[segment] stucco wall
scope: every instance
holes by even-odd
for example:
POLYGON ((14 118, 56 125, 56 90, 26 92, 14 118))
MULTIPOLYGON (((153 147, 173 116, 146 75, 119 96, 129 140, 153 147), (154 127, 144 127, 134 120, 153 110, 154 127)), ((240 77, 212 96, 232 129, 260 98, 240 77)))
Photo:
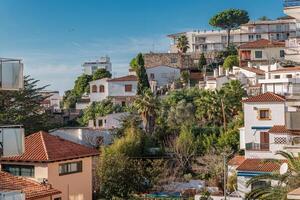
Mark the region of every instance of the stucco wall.
POLYGON ((159 87, 164 86, 168 84, 170 84, 180 77, 180 70, 181 69, 172 67, 164 66, 160 66, 156 67, 148 68, 146 70, 148 77, 148 81, 152 80, 151 78, 151 74, 155 75, 154 76, 154 79, 157 83, 158 88, 159 87))

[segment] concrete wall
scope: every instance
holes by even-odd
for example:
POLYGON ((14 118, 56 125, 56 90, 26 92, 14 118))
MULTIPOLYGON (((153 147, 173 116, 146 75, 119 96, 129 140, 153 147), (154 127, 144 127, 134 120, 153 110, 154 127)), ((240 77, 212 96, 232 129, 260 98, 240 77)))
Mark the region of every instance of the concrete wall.
POLYGON ((159 67, 155 67, 147 68, 146 70, 148 77, 148 79, 149 81, 154 80, 157 82, 157 86, 160 87, 173 83, 176 79, 180 78, 180 70, 181 69, 172 67, 164 66, 157 66, 159 67), (151 78, 151 74, 155 75, 154 76, 154 79, 151 78))

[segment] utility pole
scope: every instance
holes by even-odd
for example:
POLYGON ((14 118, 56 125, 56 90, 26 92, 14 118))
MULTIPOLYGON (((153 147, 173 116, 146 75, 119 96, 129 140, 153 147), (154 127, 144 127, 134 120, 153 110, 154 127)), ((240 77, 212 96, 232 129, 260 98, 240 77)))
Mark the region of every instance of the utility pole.
POLYGON ((223 154, 223 158, 224 170, 224 199, 226 200, 227 198, 227 187, 226 189, 227 185, 227 176, 226 161, 226 154, 223 154))

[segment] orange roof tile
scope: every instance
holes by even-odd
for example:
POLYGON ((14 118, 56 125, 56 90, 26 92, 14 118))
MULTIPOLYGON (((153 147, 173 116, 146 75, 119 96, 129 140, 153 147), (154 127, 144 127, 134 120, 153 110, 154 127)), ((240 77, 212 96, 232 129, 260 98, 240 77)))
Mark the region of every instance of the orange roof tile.
POLYGON ((290 134, 290 131, 283 125, 275 125, 267 132, 274 134, 290 134))
POLYGON ((233 158, 229 160, 228 165, 240 165, 245 161, 245 157, 243 156, 237 155, 233 157, 233 158))
POLYGON ((25 138, 25 151, 22 155, 18 156, 6 157, 1 158, 0 160, 4 161, 37 162, 52 162, 66 160, 86 157, 99 155, 99 152, 97 150, 90 148, 84 146, 61 138, 60 137, 51 135, 45 132, 40 131, 40 132, 30 135, 25 138))
POLYGON ((300 66, 296 66, 298 67, 289 67, 281 68, 276 70, 270 71, 273 72, 287 72, 296 71, 300 71, 300 66))
POLYGON ((257 96, 250 97, 244 100, 241 101, 245 103, 254 102, 285 102, 285 98, 284 97, 274 93, 268 92, 267 93, 261 94, 257 96))
POLYGON ((114 82, 129 81, 137 81, 137 76, 133 75, 126 75, 128 76, 119 77, 107 80, 109 81, 107 82, 114 82))
MULTIPOLYGON (((261 159, 247 159, 236 169, 239 171, 245 171, 262 172, 273 172, 280 169, 280 164, 265 160, 261 159)), ((282 162, 284 162, 283 160, 282 162)))
POLYGON ((239 49, 244 49, 261 48, 266 48, 281 47, 285 47, 285 42, 273 41, 272 41, 265 39, 260 39, 262 40, 258 40, 246 43, 239 46, 239 49))
POLYGON ((51 188, 51 186, 49 185, 44 185, 39 183, 32 180, 27 179, 23 177, 17 177, 5 172, 0 171, 0 190, 7 191, 13 191, 17 190, 22 192, 26 194, 25 195, 26 200, 40 199, 41 198, 48 197, 54 195, 60 194, 61 192, 55 189, 51 188))
POLYGON ((238 67, 247 71, 248 71, 252 72, 258 75, 265 75, 265 71, 262 70, 257 68, 244 66, 245 67, 238 67))

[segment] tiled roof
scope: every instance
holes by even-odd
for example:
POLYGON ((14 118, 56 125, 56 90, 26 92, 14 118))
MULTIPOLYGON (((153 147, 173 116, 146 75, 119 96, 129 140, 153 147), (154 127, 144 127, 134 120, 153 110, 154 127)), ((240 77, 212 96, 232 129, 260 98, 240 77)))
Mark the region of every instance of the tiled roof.
POLYGON ((228 165, 240 165, 245 161, 245 157, 243 156, 238 155, 234 156, 230 161, 229 159, 228 165))
POLYGON ((99 152, 97 150, 90 148, 84 146, 61 138, 60 137, 51 135, 45 132, 40 131, 40 132, 30 135, 25 138, 25 151, 22 155, 18 156, 6 157, 1 158, 0 160, 5 161, 10 161, 31 162, 52 162, 73 159, 99 155, 99 152))
POLYGON ((285 102, 285 98, 284 97, 274 93, 268 92, 266 93, 264 93, 257 96, 250 97, 244 100, 241 101, 245 103, 252 102, 285 102))
POLYGON ((133 75, 129 75, 121 77, 110 79, 109 78, 108 82, 114 82, 129 81, 137 81, 137 76, 133 75))
POLYGON ((267 132, 274 134, 290 134, 290 131, 283 125, 275 125, 267 132))
POLYGON ((171 68, 178 69, 180 68, 172 66, 166 65, 155 65, 153 66, 147 66, 146 69, 148 69, 160 67, 166 67, 171 68))
POLYGON ((262 70, 257 68, 244 66, 245 67, 238 67, 240 68, 250 72, 252 72, 258 75, 265 75, 265 71, 262 70))
POLYGON ((270 71, 273 72, 287 72, 296 71, 300 71, 300 66, 296 67, 291 67, 281 68, 276 70, 270 71))
POLYGON ((265 160, 261 159, 247 159, 236 169, 239 171, 245 171, 262 172, 273 172, 280 169, 280 164, 265 160))
POLYGON ((55 189, 51 188, 51 186, 49 185, 44 185, 34 181, 27 179, 23 177, 17 177, 5 172, 0 172, 0 190, 7 191, 15 191, 17 190, 22 192, 26 194, 25 195, 26 200, 31 200, 38 199, 51 196, 54 195, 60 194, 61 192, 55 189))
POLYGON ((262 40, 258 40, 246 43, 239 46, 239 49, 244 49, 261 48, 266 48, 281 47, 285 47, 285 42, 273 41, 272 41, 265 39, 260 39, 262 40))

